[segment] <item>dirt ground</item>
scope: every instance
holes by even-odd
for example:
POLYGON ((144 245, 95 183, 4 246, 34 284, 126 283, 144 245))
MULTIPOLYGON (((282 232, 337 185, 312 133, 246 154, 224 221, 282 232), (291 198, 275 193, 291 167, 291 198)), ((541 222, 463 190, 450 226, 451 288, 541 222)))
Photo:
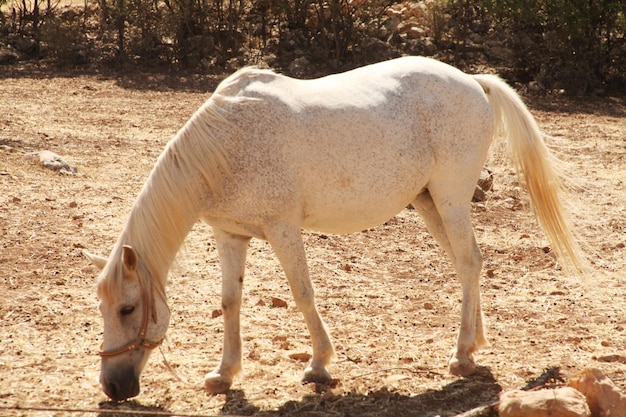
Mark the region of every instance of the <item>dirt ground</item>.
POLYGON ((102 74, 79 75, 2 69, 0 83, 0 415, 54 416, 107 414, 111 409, 180 415, 249 414, 311 416, 451 416, 497 399, 500 391, 519 388, 549 367, 558 366, 567 378, 588 367, 600 368, 622 389, 626 388, 626 100, 603 98, 571 101, 554 95, 527 98, 534 115, 576 177, 584 181, 584 188, 573 191, 573 201, 586 210, 575 221, 583 240, 590 248, 591 271, 581 279, 565 274, 543 249, 547 244, 508 164, 493 160, 494 186, 486 201, 473 206, 476 232, 485 260, 481 285, 490 346, 478 353, 479 373, 466 379, 447 374, 447 358, 457 339, 461 290, 450 265, 414 211, 406 210, 380 227, 345 236, 304 233, 319 309, 331 332, 337 354, 329 370, 338 381, 336 388, 319 390, 299 383, 305 363, 297 359, 310 351, 309 337, 271 248, 263 241, 253 241, 249 253, 242 314, 245 374, 239 377, 228 395, 209 396, 201 390, 203 376, 218 363, 221 351, 220 274, 210 228, 201 224, 194 227, 172 272, 168 293, 173 318, 163 350, 168 362, 186 382, 175 379, 156 350, 142 374, 142 393, 131 402, 112 404, 100 390, 98 349, 103 331, 94 287, 97 272, 82 255, 83 248, 106 256, 123 226, 133 202, 163 146, 213 90, 220 78, 143 73, 126 76, 102 74), (41 150, 57 152, 78 168, 77 175, 63 175, 43 168, 37 159, 23 154, 41 150), (272 296, 286 301, 287 307, 272 307, 272 296))

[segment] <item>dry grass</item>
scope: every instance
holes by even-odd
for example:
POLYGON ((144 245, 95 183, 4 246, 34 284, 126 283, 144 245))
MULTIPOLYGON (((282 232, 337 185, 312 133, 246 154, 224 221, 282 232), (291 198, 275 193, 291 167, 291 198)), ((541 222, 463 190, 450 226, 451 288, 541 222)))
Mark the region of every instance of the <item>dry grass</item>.
MULTIPOLYGON (((496 398, 499 391, 522 386, 549 366, 560 366, 567 376, 588 367, 600 367, 624 389, 626 364, 600 362, 596 358, 615 353, 626 355, 626 141, 626 108, 622 100, 567 101, 535 98, 533 111, 543 129, 560 140, 562 155, 587 184, 573 196, 588 210, 578 222, 582 236, 593 249, 593 270, 582 280, 564 275, 542 248, 547 245, 508 165, 495 164, 495 187, 487 202, 473 206, 476 231, 485 259, 483 302, 491 345, 479 353, 480 371, 477 376, 461 380, 447 374, 446 362, 457 336, 461 293, 451 267, 415 212, 407 210, 380 227, 346 236, 305 233, 311 272, 317 291, 318 306, 331 331, 338 356, 330 368, 339 386, 319 392, 298 383, 305 364, 289 355, 310 352, 309 339, 273 253, 266 243, 255 240, 250 248, 242 314, 245 374, 237 380, 230 395, 208 396, 199 389, 203 376, 220 360, 222 321, 211 313, 220 307, 220 275, 210 229, 199 223, 188 237, 184 254, 171 275, 169 291, 172 320, 165 349, 169 364, 192 384, 180 383, 167 371, 157 351, 142 375, 142 392, 136 401, 123 404, 126 409, 194 414, 251 414, 313 416, 450 416, 496 398), (287 308, 272 308, 272 296, 287 301, 287 308)), ((0 407, 29 407, 91 409, 112 407, 98 385, 99 360, 96 354, 102 332, 94 285, 96 272, 81 255, 82 247, 106 255, 123 225, 135 197, 165 143, 206 98, 217 80, 191 78, 173 81, 160 74, 124 77, 15 74, 0 81, 0 194, 0 407), (46 149, 63 155, 80 169, 77 176, 62 176, 44 169, 21 152, 46 149)), ((67 413, 0 409, 11 415, 63 415, 67 413)))

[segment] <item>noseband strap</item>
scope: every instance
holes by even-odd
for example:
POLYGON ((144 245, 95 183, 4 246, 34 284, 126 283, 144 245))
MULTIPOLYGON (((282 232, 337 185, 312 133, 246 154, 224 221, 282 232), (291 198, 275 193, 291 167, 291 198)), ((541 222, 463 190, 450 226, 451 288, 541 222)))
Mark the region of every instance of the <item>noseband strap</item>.
POLYGON ((147 292, 144 291, 143 296, 143 311, 142 324, 137 339, 120 348, 104 351, 101 346, 99 354, 102 358, 109 358, 141 348, 154 349, 162 344, 163 339, 156 342, 145 339, 149 318, 149 300, 147 292))

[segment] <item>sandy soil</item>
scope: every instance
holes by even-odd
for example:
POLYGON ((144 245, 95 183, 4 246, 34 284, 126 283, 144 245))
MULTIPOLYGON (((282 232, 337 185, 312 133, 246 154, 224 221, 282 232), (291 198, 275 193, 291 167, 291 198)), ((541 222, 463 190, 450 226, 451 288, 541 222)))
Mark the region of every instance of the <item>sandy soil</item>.
POLYGON ((49 416, 101 414, 112 408, 142 412, 203 415, 246 414, 313 416, 451 416, 496 399, 500 391, 520 387, 548 367, 559 366, 566 378, 589 366, 601 369, 624 390, 626 382, 626 329, 626 101, 617 99, 569 100, 553 96, 529 98, 533 113, 577 178, 584 180, 584 188, 574 191, 573 200, 586 210, 577 221, 582 240, 591 247, 592 271, 581 279, 567 275, 543 249, 547 244, 508 164, 490 161, 496 181, 487 201, 473 205, 476 233, 485 258, 482 292, 490 346, 479 353, 480 371, 471 378, 457 378, 446 373, 447 356, 455 344, 460 313, 460 288, 450 264, 413 211, 407 210, 378 228, 344 236, 304 233, 320 313, 329 325, 337 353, 330 369, 339 385, 315 393, 315 386, 299 384, 304 365, 295 354, 310 353, 309 338, 275 257, 267 243, 253 240, 249 255, 242 314, 245 370, 228 395, 209 396, 201 390, 203 376, 217 364, 221 353, 222 319, 214 311, 220 309, 220 274, 210 228, 199 223, 189 235, 168 289, 173 319, 163 351, 170 365, 188 382, 180 382, 167 370, 159 352, 155 351, 142 376, 142 392, 135 400, 120 404, 110 403, 99 387, 99 347, 102 329, 94 285, 97 272, 82 255, 83 247, 106 256, 123 226, 129 209, 165 143, 210 94, 219 79, 142 73, 130 76, 49 74, 31 71, 0 74, 0 414, 49 416), (77 175, 63 175, 43 168, 36 159, 23 154, 46 149, 60 154, 79 169, 77 175), (272 308, 272 296, 287 301, 287 308, 272 308), (614 362, 602 361, 610 354, 619 354, 614 362))

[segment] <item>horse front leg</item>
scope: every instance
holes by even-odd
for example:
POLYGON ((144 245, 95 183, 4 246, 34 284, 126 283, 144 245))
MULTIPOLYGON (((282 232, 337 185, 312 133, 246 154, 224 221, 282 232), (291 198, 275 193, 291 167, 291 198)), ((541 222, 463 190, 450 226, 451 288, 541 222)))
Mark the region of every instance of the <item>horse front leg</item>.
POLYGON ((309 275, 304 246, 301 235, 300 228, 288 225, 277 225, 266 233, 268 239, 285 272, 293 297, 298 308, 302 313, 311 337, 313 352, 311 363, 304 372, 303 382, 329 383, 331 379, 326 367, 334 355, 334 351, 326 328, 316 308, 314 300, 314 290, 309 275))
POLYGON ((222 272, 222 308, 224 323, 224 331, 223 350, 221 362, 214 370, 205 376, 204 384, 207 391, 212 394, 225 393, 230 389, 234 376, 242 370, 242 345, 240 333, 240 312, 246 255, 250 238, 231 234, 220 230, 215 229, 214 233, 222 272))

